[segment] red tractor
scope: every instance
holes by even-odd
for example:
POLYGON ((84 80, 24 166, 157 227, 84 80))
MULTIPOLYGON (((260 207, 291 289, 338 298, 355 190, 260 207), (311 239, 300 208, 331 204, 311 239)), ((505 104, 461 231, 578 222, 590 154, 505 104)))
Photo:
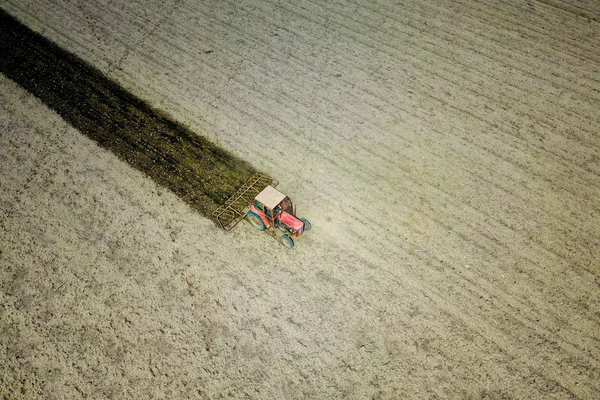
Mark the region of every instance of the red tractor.
POLYGON ((307 219, 296 217, 294 207, 289 197, 275 189, 277 181, 259 173, 254 176, 230 198, 212 214, 214 221, 222 228, 229 230, 245 217, 254 227, 269 234, 280 241, 286 246, 290 248, 294 247, 294 238, 298 238, 306 231, 311 230, 311 224, 307 219))
POLYGON ((280 237, 283 244, 290 248, 294 246, 294 238, 301 236, 303 232, 311 230, 311 225, 309 221, 303 218, 296 218, 293 205, 290 199, 285 195, 273 187, 269 185, 258 194, 246 214, 248 221, 256 228, 262 231, 269 229, 269 233, 276 238, 278 230, 284 232, 280 237))

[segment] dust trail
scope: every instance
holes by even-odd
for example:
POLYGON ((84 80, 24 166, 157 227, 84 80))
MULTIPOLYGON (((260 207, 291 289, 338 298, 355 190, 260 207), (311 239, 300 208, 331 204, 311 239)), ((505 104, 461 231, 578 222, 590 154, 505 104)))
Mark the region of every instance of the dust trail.
POLYGON ((134 167, 142 171, 159 184, 170 189, 194 209, 207 216, 257 171, 247 163, 235 157, 156 110, 118 85, 89 64, 29 29, 4 11, 0 9, 0 72, 27 90, 56 112, 71 125, 134 167))

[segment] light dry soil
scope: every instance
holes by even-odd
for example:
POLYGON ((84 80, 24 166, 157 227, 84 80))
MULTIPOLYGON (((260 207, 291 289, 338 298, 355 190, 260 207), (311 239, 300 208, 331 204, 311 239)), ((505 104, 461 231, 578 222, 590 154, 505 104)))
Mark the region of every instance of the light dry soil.
POLYGON ((133 93, 276 178, 314 228, 291 251, 244 223, 228 234, 188 208, 182 201, 86 138, 7 78, 0 78, 0 394, 3 398, 130 398, 375 399, 438 398, 597 399, 600 395, 600 9, 599 1, 308 1, 230 1, 4 0, 0 6, 30 27, 95 65, 133 93))

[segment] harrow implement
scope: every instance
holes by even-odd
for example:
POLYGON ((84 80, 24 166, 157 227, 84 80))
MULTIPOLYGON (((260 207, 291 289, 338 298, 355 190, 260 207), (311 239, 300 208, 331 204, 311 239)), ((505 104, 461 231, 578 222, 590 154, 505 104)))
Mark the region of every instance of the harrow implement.
POLYGON ((276 187, 279 182, 270 177, 261 173, 256 173, 241 187, 222 205, 217 208, 212 214, 212 218, 218 226, 228 231, 237 225, 245 217, 247 212, 255 198, 265 187, 270 186, 276 187))

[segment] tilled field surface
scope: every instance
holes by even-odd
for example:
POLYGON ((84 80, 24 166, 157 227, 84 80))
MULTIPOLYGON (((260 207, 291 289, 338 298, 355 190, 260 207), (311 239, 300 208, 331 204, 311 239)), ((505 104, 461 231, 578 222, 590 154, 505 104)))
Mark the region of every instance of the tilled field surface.
POLYGON ((85 398, 596 398, 600 392, 600 77, 600 4, 595 1, 453 1, 363 2, 193 1, 5 1, 3 9, 54 42, 93 65, 132 94, 274 177, 315 227, 290 251, 244 224, 229 233, 221 232, 177 197, 86 137, 5 76, 0 83, 0 194, 0 305, 0 393, 9 397, 85 398))

